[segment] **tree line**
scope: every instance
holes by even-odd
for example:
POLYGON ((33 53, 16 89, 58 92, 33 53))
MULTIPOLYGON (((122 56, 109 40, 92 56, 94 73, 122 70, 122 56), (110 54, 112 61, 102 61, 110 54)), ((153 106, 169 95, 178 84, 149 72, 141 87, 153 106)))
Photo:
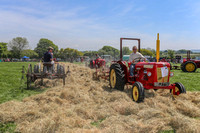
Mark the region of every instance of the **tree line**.
MULTIPOLYGON (((33 51, 29 48, 29 44, 28 40, 24 37, 15 37, 17 38, 13 38, 10 42, 6 43, 4 42, 0 42, 0 58, 18 58, 18 59, 24 56, 26 56, 32 58, 41 58, 45 52, 46 52, 48 47, 50 46, 54 48, 54 58, 59 58, 63 59, 76 58, 82 56, 94 57, 97 54, 101 56, 102 55, 111 55, 112 57, 119 58, 120 52, 119 50, 113 47, 109 46, 104 46, 100 49, 97 51, 78 51, 77 49, 67 48, 63 48, 59 49, 58 45, 54 44, 53 41, 50 40, 45 38, 41 38, 37 44, 36 49, 35 47, 33 51)), ((188 51, 184 49, 180 49, 182 50, 175 51, 173 50, 169 50, 161 51, 161 58, 162 56, 166 56, 169 58, 174 58, 174 55, 177 53, 184 54, 188 51)), ((140 52, 144 55, 148 56, 155 57, 156 53, 155 49, 147 48, 145 49, 140 49, 142 50, 140 52)), ((131 54, 132 51, 128 48, 130 47, 123 47, 122 51, 123 55, 127 55, 131 54)))

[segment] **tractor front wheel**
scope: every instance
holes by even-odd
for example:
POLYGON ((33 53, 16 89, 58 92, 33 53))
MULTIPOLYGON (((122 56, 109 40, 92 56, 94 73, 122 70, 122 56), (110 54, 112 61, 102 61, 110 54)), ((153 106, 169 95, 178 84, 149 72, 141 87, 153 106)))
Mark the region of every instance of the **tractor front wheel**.
POLYGON ((196 64, 193 62, 191 61, 187 61, 189 62, 184 63, 183 67, 184 67, 185 72, 195 72, 197 68, 196 64))
POLYGON ((175 89, 171 89, 170 92, 171 93, 173 94, 171 95, 178 95, 182 93, 186 93, 186 90, 182 83, 176 82, 175 85, 175 89))
POLYGON ((133 101, 137 102, 138 103, 143 102, 144 98, 144 89, 143 85, 139 82, 135 82, 133 85, 132 90, 132 97, 133 101))
POLYGON ((125 75, 123 70, 121 66, 119 65, 121 64, 114 63, 116 64, 112 64, 110 68, 109 78, 110 86, 112 89, 116 89, 122 91, 124 90, 125 82, 125 75))

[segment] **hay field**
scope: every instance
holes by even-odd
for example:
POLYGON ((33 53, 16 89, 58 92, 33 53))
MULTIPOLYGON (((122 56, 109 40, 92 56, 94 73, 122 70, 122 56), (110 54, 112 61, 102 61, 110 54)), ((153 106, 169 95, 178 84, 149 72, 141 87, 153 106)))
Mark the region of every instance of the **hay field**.
MULTIPOLYGON (((0 121, 3 123, 13 122, 17 124, 16 132, 28 133, 41 133, 68 132, 66 133, 75 132, 106 132, 110 133, 114 132, 118 133, 125 132, 133 132, 135 133, 172 131, 174 130, 179 133, 185 132, 192 133, 190 132, 198 133, 200 130, 200 92, 189 92, 174 99, 169 92, 160 90, 156 92, 152 91, 146 91, 146 97, 144 103, 136 103, 131 100, 130 90, 131 86, 126 87, 125 91, 121 92, 116 90, 111 90, 109 87, 108 82, 102 81, 96 81, 92 79, 92 75, 93 71, 86 67, 73 64, 65 64, 70 66, 71 72, 70 76, 66 80, 66 85, 64 88, 61 81, 52 81, 58 85, 51 88, 44 92, 44 93, 25 98, 21 101, 10 101, 0 104, 0 121)), ((49 83, 49 81, 45 81, 49 83)))

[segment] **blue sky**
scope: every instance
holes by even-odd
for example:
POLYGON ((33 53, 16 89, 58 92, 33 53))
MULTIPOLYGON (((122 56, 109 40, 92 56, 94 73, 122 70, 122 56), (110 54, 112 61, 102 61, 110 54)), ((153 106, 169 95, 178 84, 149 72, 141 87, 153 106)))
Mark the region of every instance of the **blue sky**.
MULTIPOLYGON (((200 1, 196 0, 117 0, 0 0, 0 42, 9 42, 13 38, 19 36, 27 38, 32 49, 35 48, 40 38, 48 38, 61 48, 71 47, 81 50, 97 50, 103 46, 108 45, 119 48, 119 37, 134 37, 141 38, 142 46, 144 48, 150 47, 155 49, 156 34, 160 32, 161 49, 200 49, 200 37, 199 39, 200 31, 200 1)), ((128 41, 123 44, 130 47, 137 43, 128 41)))

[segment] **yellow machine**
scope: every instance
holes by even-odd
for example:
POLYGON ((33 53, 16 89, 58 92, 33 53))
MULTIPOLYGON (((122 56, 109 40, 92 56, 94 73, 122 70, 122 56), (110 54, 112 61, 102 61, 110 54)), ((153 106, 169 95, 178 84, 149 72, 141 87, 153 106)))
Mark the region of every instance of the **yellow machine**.
POLYGON ((159 33, 157 33, 157 37, 156 46, 156 56, 157 62, 159 62, 160 54, 160 46, 159 33))

